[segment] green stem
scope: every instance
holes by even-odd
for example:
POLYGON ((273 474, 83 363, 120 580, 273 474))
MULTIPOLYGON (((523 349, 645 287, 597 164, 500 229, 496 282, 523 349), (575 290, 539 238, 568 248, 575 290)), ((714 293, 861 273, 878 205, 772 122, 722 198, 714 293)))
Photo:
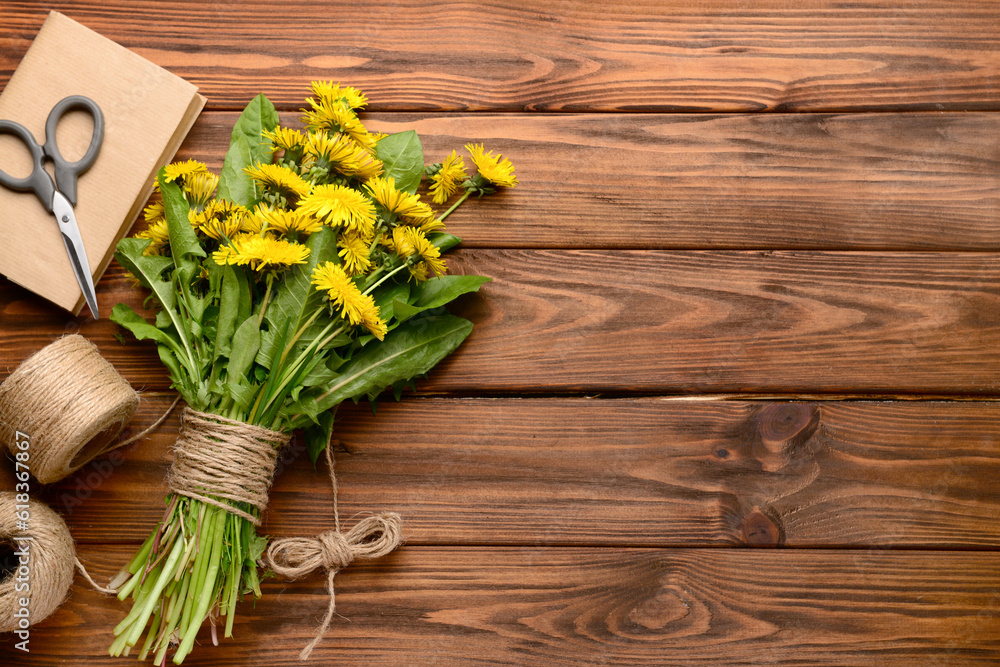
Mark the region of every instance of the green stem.
POLYGON ((187 576, 183 580, 181 588, 178 595, 174 599, 172 609, 167 620, 163 625, 157 645, 157 653, 153 664, 160 664, 163 660, 163 658, 169 645, 170 636, 177 627, 184 607, 188 591, 191 581, 191 576, 187 576))
POLYGON ((126 642, 127 646, 134 646, 146 625, 155 605, 160 601, 160 595, 166 585, 173 577, 175 566, 184 546, 183 540, 176 540, 172 550, 159 576, 139 614, 133 623, 126 642))
POLYGON ((124 601, 132 592, 135 588, 144 578, 146 571, 145 566, 141 570, 134 574, 130 580, 121 588, 118 591, 117 596, 119 600, 124 601))
POLYGON ((267 285, 264 298, 261 303, 261 308, 258 323, 258 328, 261 326, 265 315, 266 309, 269 303, 273 282, 273 275, 269 273, 267 277, 267 285))
POLYGON ((210 557, 204 584, 198 596, 198 602, 185 635, 173 657, 173 662, 180 665, 193 647, 197 631, 214 601, 215 596, 213 596, 220 567, 221 554, 225 529, 226 512, 220 510, 216 530, 216 535, 210 557))
POLYGON ((156 612, 153 617, 147 637, 142 647, 138 658, 140 661, 145 660, 156 636, 158 633, 161 625, 162 613, 162 605, 156 612))
POLYGON ((282 364, 295 344, 312 324, 323 310, 323 308, 319 308, 314 313, 295 333, 292 338, 285 347, 279 359, 277 366, 280 370, 282 364))
POLYGON ((117 636, 109 649, 109 655, 113 657, 117 657, 121 655, 125 647, 125 643, 126 637, 124 633, 117 636))
MULTIPOLYGON (((240 538, 234 541, 234 552, 232 562, 231 586, 228 598, 226 621, 224 636, 228 638, 232 637, 232 633, 235 617, 235 607, 238 597, 240 589, 240 582, 242 578, 243 562, 243 553, 242 544, 240 538)), ((243 531, 240 531, 242 537, 243 531)))
POLYGON ((409 266, 409 262, 405 262, 398 267, 378 280, 374 285, 365 290, 364 294, 367 295, 369 294, 376 288, 388 279, 403 269, 409 266))
POLYGON ((438 221, 442 221, 446 218, 462 204, 471 194, 473 190, 466 190, 465 194, 458 200, 443 214, 438 218, 438 221))
MULTIPOLYGON (((199 373, 196 372, 197 367, 195 363, 194 356, 187 338, 186 332, 190 331, 186 321, 178 322, 170 308, 165 308, 172 321, 185 348, 189 361, 188 370, 191 376, 191 381, 196 383, 200 380, 199 373)), ((180 288, 179 282, 175 280, 176 291, 180 294, 180 298, 176 301, 179 305, 177 309, 177 316, 183 320, 184 316, 182 305, 186 308, 186 304, 183 297, 183 292, 180 288)))
MULTIPOLYGON (((317 351, 322 347, 322 344, 318 346, 314 350, 313 345, 329 332, 336 321, 332 321, 310 344, 299 356, 288 369, 287 375, 284 375, 282 380, 278 387, 273 391, 267 401, 260 410, 260 414, 264 415, 280 393, 290 382, 294 377, 298 369, 301 365, 313 351, 317 351)), ((338 335, 343 331, 345 327, 341 327, 334 335, 338 335)), ((283 361, 288 350, 281 356, 283 361)), ((258 413, 256 404, 254 410, 254 414, 258 413)))

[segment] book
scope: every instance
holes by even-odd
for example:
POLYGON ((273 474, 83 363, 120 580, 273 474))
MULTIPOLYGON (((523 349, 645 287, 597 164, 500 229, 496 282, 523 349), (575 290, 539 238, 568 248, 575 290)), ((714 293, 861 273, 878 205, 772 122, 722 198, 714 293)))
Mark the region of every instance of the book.
MULTIPOLYGON (((79 177, 76 216, 96 285, 111 261, 116 244, 128 230, 152 192, 157 169, 172 159, 206 102, 192 84, 59 13, 51 12, 0 96, 0 118, 16 121, 32 132, 41 145, 45 140, 45 122, 53 105, 71 94, 92 98, 101 108, 105 119, 104 141, 94 165, 79 177)), ((76 315, 84 305, 83 294, 76 280, 54 216, 43 207, 33 192, 14 192, 0 186, 0 274, 76 315)), ((57 130, 59 148, 66 159, 73 162, 87 152, 94 126, 88 113, 74 110, 65 115, 57 130)), ((15 177, 25 177, 31 170, 30 155, 17 138, 3 133, 0 137, 0 168, 15 177)))

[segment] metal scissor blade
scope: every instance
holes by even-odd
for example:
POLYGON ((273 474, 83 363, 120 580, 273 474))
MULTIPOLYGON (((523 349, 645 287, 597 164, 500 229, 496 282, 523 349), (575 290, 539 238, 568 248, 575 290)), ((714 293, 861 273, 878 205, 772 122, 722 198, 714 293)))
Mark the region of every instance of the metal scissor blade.
POLYGON ((99 318, 94 284, 89 263, 72 206, 65 196, 57 191, 53 198, 53 211, 75 275, 92 314, 95 319, 99 318))

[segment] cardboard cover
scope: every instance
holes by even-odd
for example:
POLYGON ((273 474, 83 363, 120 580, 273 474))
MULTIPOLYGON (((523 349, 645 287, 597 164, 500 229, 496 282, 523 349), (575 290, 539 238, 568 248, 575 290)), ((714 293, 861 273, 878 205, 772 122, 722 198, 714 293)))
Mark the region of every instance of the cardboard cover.
MULTIPOLYGON (((156 171, 172 158, 206 102, 195 86, 60 14, 52 11, 0 96, 0 117, 21 123, 43 143, 45 122, 54 103, 74 93, 92 98, 102 109, 105 119, 105 134, 101 151, 91 169, 79 177, 76 216, 96 284, 110 262, 116 245, 151 194, 156 171)), ((0 186, 0 274, 77 315, 85 304, 53 215, 48 213, 32 192, 16 193, 0 186)), ((85 111, 70 111, 64 118, 57 130, 59 148, 66 159, 74 162, 84 154, 92 136, 93 122, 85 111)), ((0 168, 15 177, 25 177, 31 170, 30 156, 16 136, 0 135, 0 168)))

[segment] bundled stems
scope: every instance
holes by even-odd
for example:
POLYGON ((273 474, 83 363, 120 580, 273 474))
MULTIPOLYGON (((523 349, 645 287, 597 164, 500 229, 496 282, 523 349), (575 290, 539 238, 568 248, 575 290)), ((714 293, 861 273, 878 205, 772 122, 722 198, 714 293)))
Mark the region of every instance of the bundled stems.
POLYGON ((160 529, 153 533, 113 582, 119 590, 119 599, 133 597, 134 603, 131 611, 114 630, 116 638, 109 651, 112 656, 123 655, 136 646, 145 631, 146 637, 140 648, 140 660, 155 651, 155 664, 162 664, 171 643, 178 644, 172 660, 179 665, 193 647, 198 632, 204 621, 217 614, 226 618, 224 636, 231 637, 236 603, 244 593, 260 594, 255 562, 260 550, 252 523, 220 508, 178 495, 173 495, 160 529))

